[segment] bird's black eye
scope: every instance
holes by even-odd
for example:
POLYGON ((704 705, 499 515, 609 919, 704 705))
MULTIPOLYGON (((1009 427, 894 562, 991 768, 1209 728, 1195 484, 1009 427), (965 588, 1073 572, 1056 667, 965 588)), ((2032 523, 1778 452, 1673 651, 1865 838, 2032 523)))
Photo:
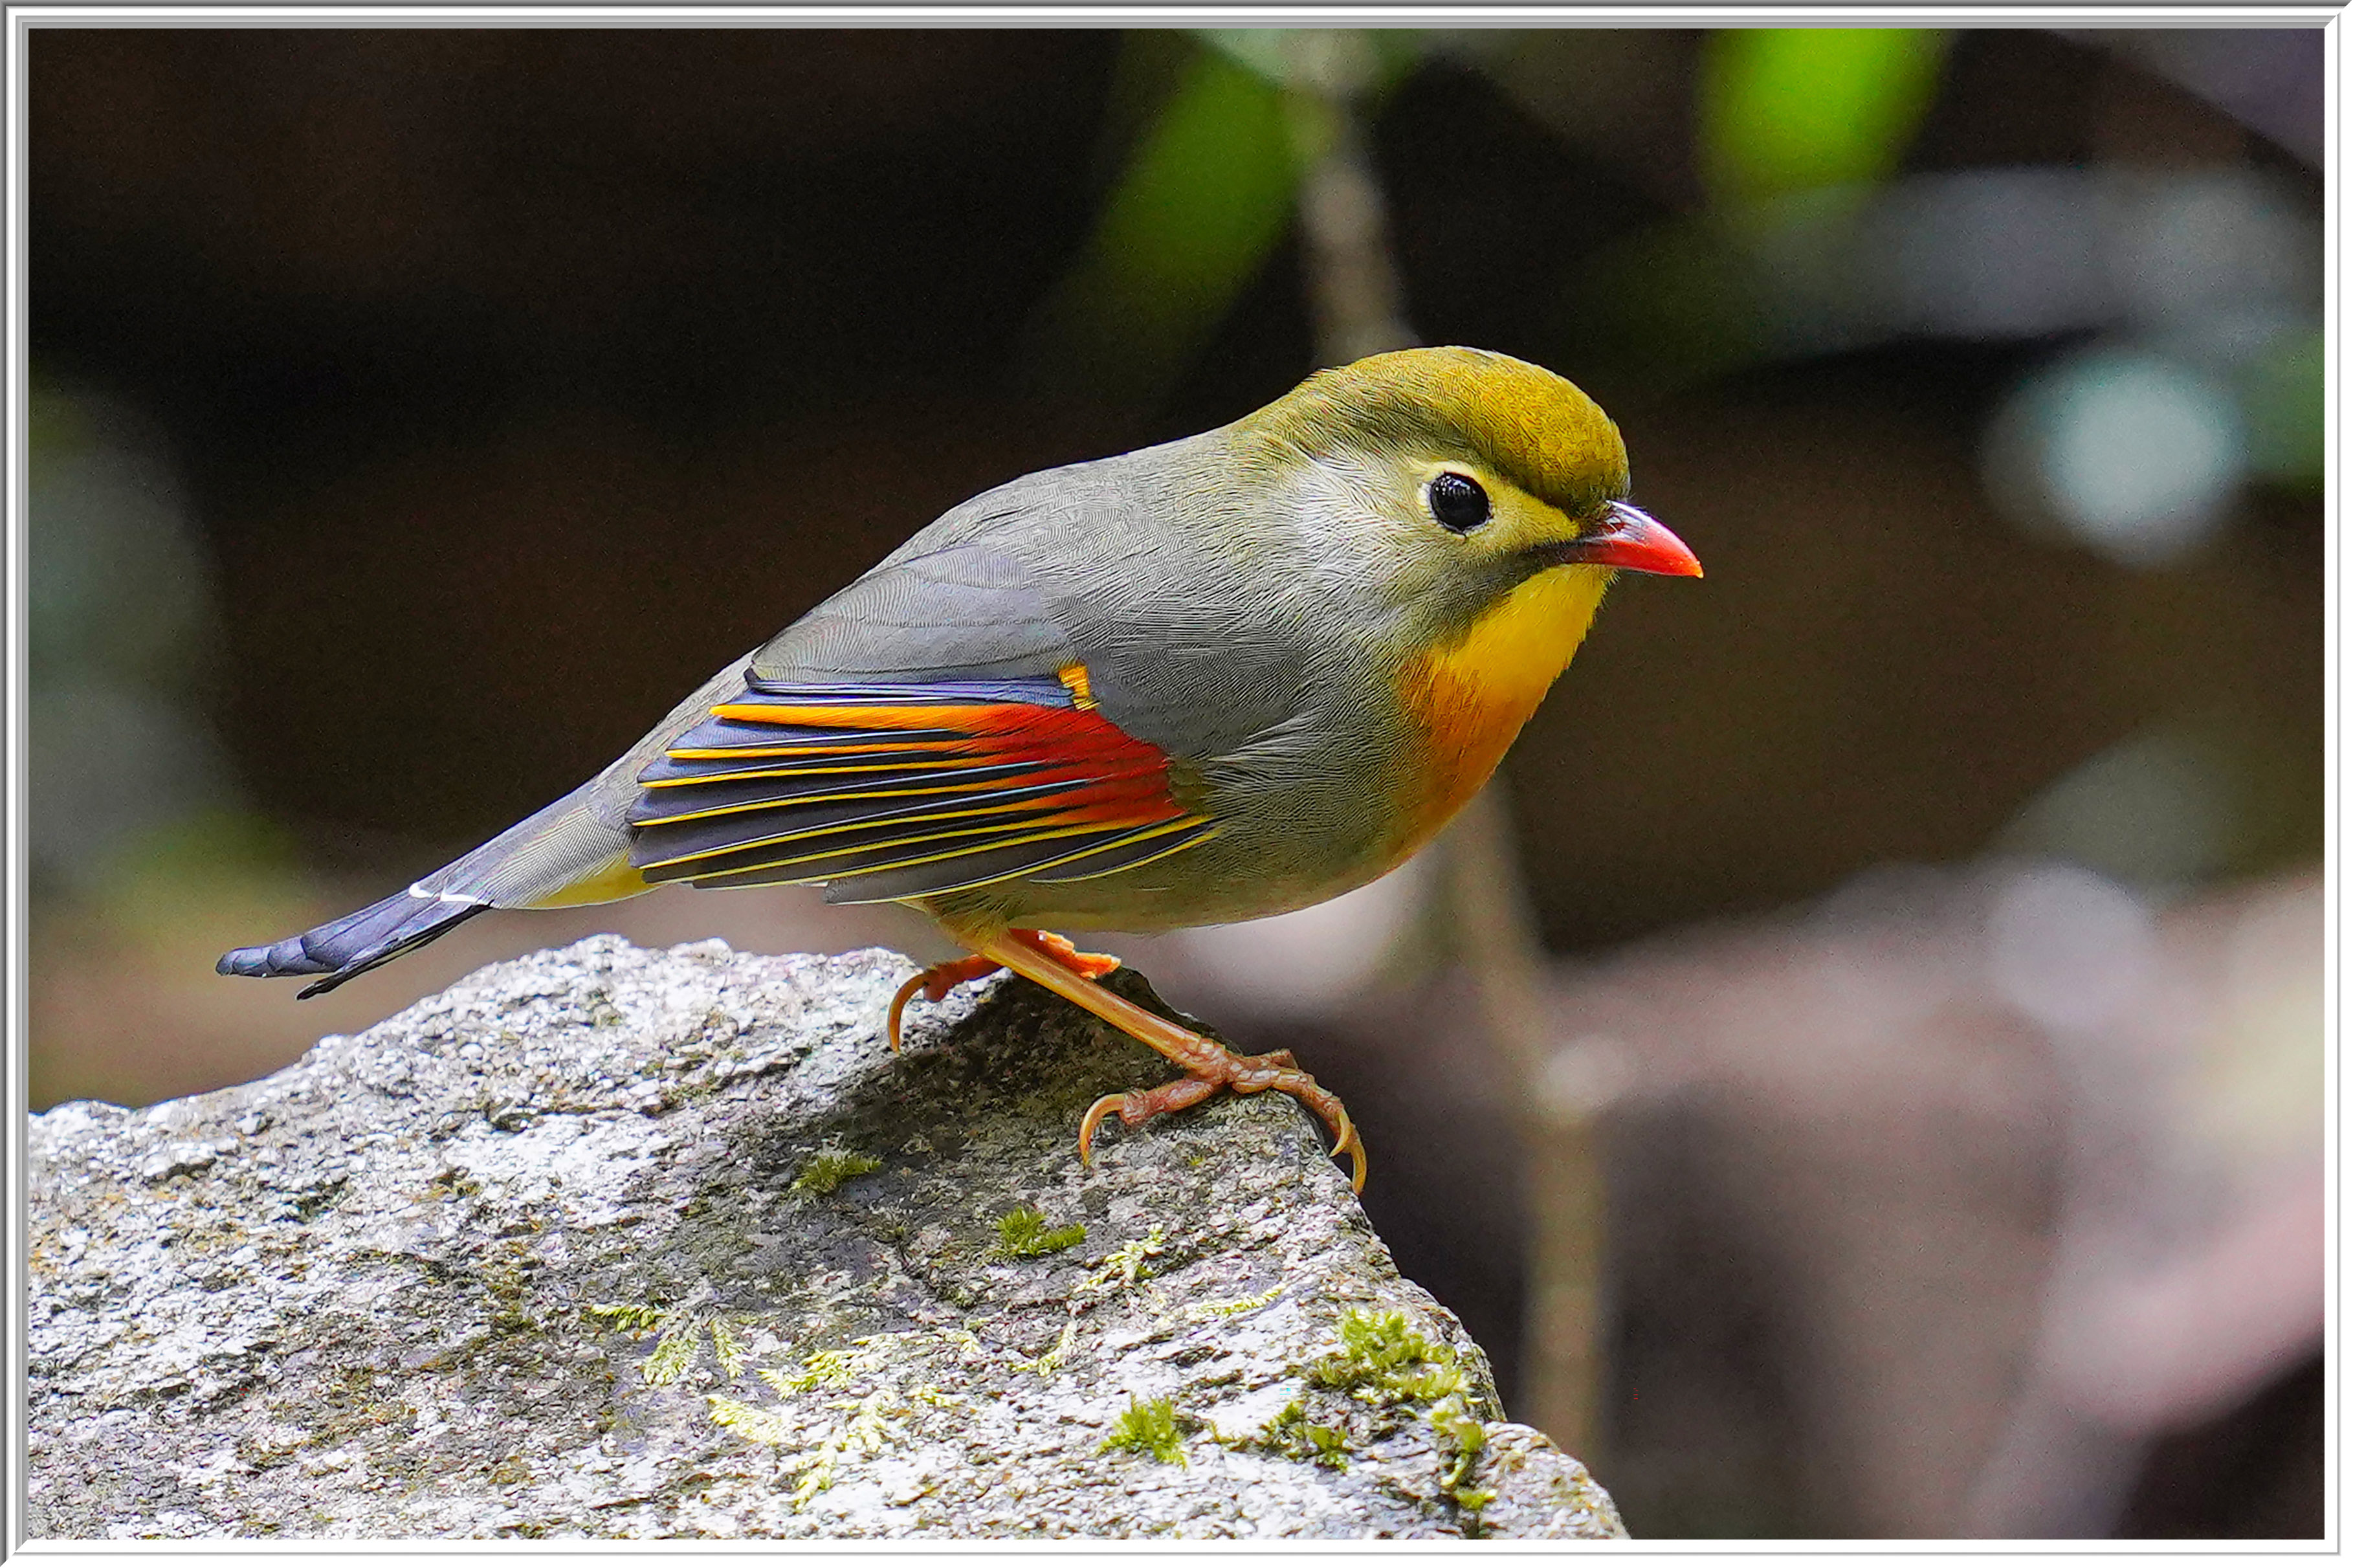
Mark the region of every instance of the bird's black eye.
POLYGON ((1485 491, 1477 482, 1465 475, 1447 470, 1439 474, 1429 485, 1428 502, 1431 513, 1440 524, 1456 532, 1466 532, 1486 522, 1491 515, 1491 502, 1485 491))

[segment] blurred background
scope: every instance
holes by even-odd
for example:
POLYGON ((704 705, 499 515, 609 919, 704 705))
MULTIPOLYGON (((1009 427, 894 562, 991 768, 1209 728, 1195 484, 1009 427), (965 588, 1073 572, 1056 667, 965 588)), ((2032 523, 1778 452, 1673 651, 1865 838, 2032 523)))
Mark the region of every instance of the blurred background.
POLYGON ((1283 921, 1116 944, 1169 995, 1253 1049, 1289 1044, 1356 1111, 1377 1161, 1366 1205, 1400 1260, 1494 1352, 1510 1407, 1590 1462, 1638 1536, 2315 1536, 2323 1531, 2324 35, 2316 29, 1300 32, 39 29, 29 47, 31 1100, 149 1102, 260 1075, 495 958, 614 929, 639 942, 947 955, 918 919, 776 892, 664 893, 615 907, 486 919, 318 1001, 212 973, 216 955, 366 903, 570 788, 695 686, 966 495, 1022 472, 1208 428, 1275 397, 1317 364, 1415 340, 1503 349, 1577 380, 1625 430, 1640 500, 1696 549, 1704 583, 1631 581, 1460 830, 1374 889, 1283 921))

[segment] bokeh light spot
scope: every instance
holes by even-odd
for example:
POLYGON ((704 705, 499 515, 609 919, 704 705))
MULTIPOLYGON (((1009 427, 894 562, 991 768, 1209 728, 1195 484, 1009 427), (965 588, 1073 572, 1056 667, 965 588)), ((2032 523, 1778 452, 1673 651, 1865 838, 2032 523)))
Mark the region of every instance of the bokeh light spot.
POLYGON ((2230 395, 2191 367, 2166 356, 2133 349, 2100 348, 2057 363, 2028 381, 2000 416, 1986 454, 1988 485, 1997 499, 2029 524, 2047 517, 2075 540, 2129 565, 2154 566, 2175 561, 2209 536, 2222 521, 2248 470, 2246 442, 2239 410, 2230 395))

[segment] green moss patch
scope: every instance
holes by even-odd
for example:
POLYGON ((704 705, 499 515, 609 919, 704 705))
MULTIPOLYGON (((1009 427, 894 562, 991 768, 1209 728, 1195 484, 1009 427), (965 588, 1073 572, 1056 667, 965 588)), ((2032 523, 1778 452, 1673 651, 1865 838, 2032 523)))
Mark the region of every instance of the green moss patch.
POLYGON ((1163 1397, 1143 1402, 1131 1395, 1128 1408, 1114 1420, 1111 1435, 1100 1445, 1098 1452, 1126 1451, 1149 1454, 1159 1462, 1187 1464, 1183 1452, 1184 1425, 1170 1399, 1163 1397))
POLYGON ((1310 1380, 1317 1386, 1348 1394, 1379 1405, 1426 1405, 1462 1393, 1466 1384, 1455 1351, 1412 1330, 1401 1310, 1375 1313, 1353 1308, 1338 1325, 1343 1347, 1309 1368, 1310 1380))
MULTIPOLYGON (((1456 1352, 1411 1329, 1403 1311, 1369 1312, 1356 1308, 1344 1316, 1339 1326, 1342 1347, 1308 1369, 1312 1384, 1384 1408, 1418 1407, 1436 1435, 1447 1465, 1440 1486, 1462 1513, 1466 1533, 1479 1533, 1479 1511, 1493 1500, 1493 1492, 1469 1484, 1487 1439, 1484 1423, 1470 1413, 1467 1382, 1456 1352)), ((1297 1401, 1269 1428, 1268 1441, 1281 1451, 1297 1453, 1297 1441, 1310 1432, 1297 1401)))
POLYGON ((1008 1259, 1029 1258, 1063 1251, 1084 1241, 1086 1234, 1083 1225, 1075 1223, 1050 1227, 1049 1216, 1038 1207, 1024 1205, 1007 1214, 997 1221, 998 1240, 990 1256, 1008 1259))
POLYGON ((1350 1446, 1345 1433, 1337 1427, 1314 1424, 1308 1420, 1303 1400, 1294 1399, 1275 1416, 1262 1435, 1227 1445, 1238 1448, 1251 1448, 1345 1472, 1348 1466, 1347 1453, 1350 1446))
POLYGON ((826 1147, 814 1153, 790 1184, 790 1191, 815 1195, 829 1194, 849 1179, 878 1170, 882 1163, 879 1159, 835 1147, 826 1147))

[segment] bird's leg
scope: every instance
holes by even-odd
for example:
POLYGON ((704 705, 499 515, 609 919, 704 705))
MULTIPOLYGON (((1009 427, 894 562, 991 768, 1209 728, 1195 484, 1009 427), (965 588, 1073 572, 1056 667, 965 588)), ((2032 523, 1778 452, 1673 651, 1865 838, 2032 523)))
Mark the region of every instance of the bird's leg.
MULTIPOLYGON (((997 959, 974 955, 930 965, 903 984, 894 995, 887 1016, 886 1039, 893 1054, 901 1050, 902 1023, 905 1006, 920 993, 927 1001, 939 1002, 958 984, 988 976, 1006 966, 997 959)), ((1092 982, 1116 970, 1121 961, 1113 955, 1080 952, 1069 940, 1052 931, 1016 928, 1007 932, 1008 937, 1050 957, 1082 978, 1092 982)))
POLYGON ((1115 1110, 1124 1125, 1134 1129, 1156 1114, 1189 1108, 1224 1087, 1242 1095, 1274 1090, 1295 1098, 1323 1121, 1335 1137, 1334 1155, 1348 1154, 1353 1167, 1352 1190, 1361 1192, 1369 1162, 1342 1101, 1299 1068, 1287 1049, 1253 1057, 1237 1054, 1103 987, 1030 939, 1038 933, 1010 931, 990 938, 965 938, 982 958, 1016 972, 1090 1011, 1181 1066, 1187 1076, 1150 1090, 1116 1093, 1098 1099, 1082 1118, 1078 1142, 1082 1160, 1090 1163, 1092 1141, 1102 1121, 1115 1110))

